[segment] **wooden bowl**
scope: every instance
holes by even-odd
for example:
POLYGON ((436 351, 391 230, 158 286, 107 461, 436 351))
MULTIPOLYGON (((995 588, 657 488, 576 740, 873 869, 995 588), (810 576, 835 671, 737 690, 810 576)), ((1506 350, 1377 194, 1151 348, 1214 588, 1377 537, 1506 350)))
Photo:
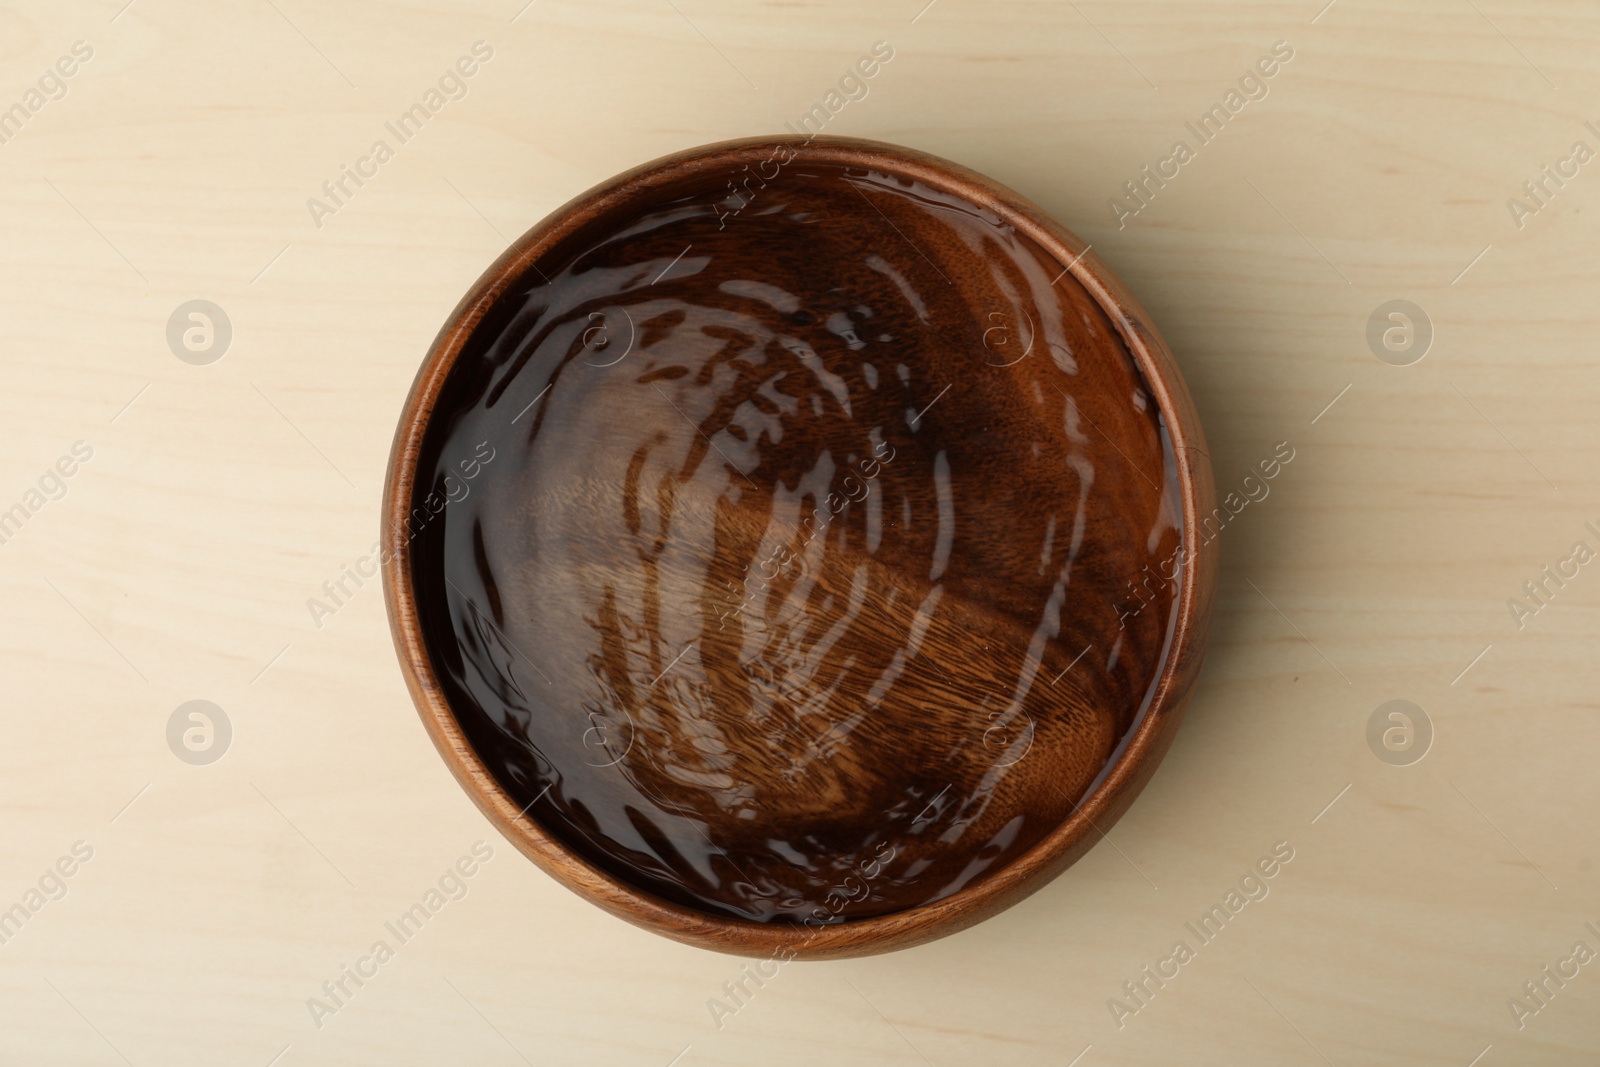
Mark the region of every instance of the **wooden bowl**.
POLYGON ((460 301, 426 357, 401 414, 387 473, 382 537, 385 598, 403 673, 427 730, 460 783, 503 835, 559 882, 618 917, 684 942, 736 954, 786 959, 857 956, 917 944, 970 926, 1033 893, 1087 851, 1134 800, 1173 739, 1201 661, 1217 566, 1195 536, 1214 507, 1213 483, 1196 412, 1169 351, 1139 305, 1083 243, 1023 197, 963 167, 919 152, 861 139, 780 136, 725 142, 667 156, 602 183, 559 209, 514 243, 460 301))

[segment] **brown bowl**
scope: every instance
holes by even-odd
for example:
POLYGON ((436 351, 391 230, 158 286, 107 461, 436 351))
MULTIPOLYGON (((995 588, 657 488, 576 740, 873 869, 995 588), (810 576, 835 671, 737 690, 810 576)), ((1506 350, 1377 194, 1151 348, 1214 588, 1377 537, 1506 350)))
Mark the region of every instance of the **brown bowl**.
POLYGON ((667 156, 604 182, 560 208, 514 243, 463 297, 429 351, 402 411, 387 472, 382 539, 386 604, 402 669, 427 730, 462 786, 509 841, 565 886, 615 915, 686 943, 743 955, 818 958, 865 955, 924 942, 979 922, 1039 889, 1088 850, 1132 802, 1171 744, 1201 662, 1217 566, 1195 536, 1215 501, 1198 415, 1169 352, 1141 307, 1082 242, 1021 196, 963 167, 919 152, 860 139, 779 136, 724 142, 667 156))

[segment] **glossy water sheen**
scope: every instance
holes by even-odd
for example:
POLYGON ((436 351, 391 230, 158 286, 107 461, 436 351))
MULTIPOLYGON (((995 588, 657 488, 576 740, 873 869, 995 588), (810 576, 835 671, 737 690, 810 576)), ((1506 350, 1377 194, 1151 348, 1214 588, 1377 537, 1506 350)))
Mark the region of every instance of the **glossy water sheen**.
POLYGON ((621 222, 549 261, 500 301, 469 344, 435 412, 417 504, 451 499, 421 524, 415 570, 428 641, 469 738, 506 788, 547 828, 597 865, 651 893, 714 913, 767 921, 846 921, 936 901, 998 870, 1062 822, 1100 774, 1150 696, 1170 632, 1179 537, 1173 460, 1154 403, 1111 322, 1061 265, 992 214, 920 184, 872 172, 797 163, 743 204, 696 193, 621 222))

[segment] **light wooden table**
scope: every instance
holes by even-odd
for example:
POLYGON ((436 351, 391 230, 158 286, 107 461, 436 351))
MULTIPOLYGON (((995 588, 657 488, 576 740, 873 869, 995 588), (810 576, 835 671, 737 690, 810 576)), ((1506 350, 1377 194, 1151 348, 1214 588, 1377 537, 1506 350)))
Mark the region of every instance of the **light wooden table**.
POLYGON ((30 912, 0 948, 0 1062, 61 1064, 939 1064, 1398 1064, 1449 1067, 1591 1063, 1600 1051, 1600 961, 1583 967, 1520 1021, 1507 1002, 1583 942, 1600 952, 1596 692, 1600 566, 1584 566, 1520 626, 1507 601, 1596 536, 1600 163, 1572 160, 1574 141, 1599 150, 1600 8, 1551 0, 1354 0, 1208 4, 1147 0, 726 3, 710 0, 376 2, 75 0, 0 7, 0 108, 23 104, 0 147, 0 509, 23 506, 0 551, 0 658, 5 684, 0 905, 30 912), (1201 408, 1224 492, 1284 441, 1296 458, 1227 529, 1213 647, 1189 718, 1156 780, 1102 846, 1026 904, 950 940, 877 959, 786 967, 719 1029, 707 1008, 742 964, 636 931, 561 890, 494 834, 445 772, 404 693, 373 580, 315 625, 306 601, 369 551, 392 424, 423 351, 459 295, 509 240, 573 194, 634 163, 701 142, 774 131, 808 111, 880 39, 896 54, 827 130, 901 142, 976 167, 1039 201, 1086 238, 1141 296, 1172 343, 1201 408), (1119 1029, 1109 1006, 1279 841, 1295 858, 1119 1029), (1368 348, 1368 317, 1391 299, 1423 308, 1435 337, 1420 363, 1390 366, 1368 348), (1435 737, 1420 763, 1389 765, 1368 746, 1368 718, 1394 698, 1423 708, 1435 737), (168 718, 194 698, 223 708, 233 732, 222 760, 189 766, 168 749, 168 718), (233 335, 221 360, 192 365, 168 348, 168 317, 197 298, 223 308, 233 335), (493 857, 404 945, 386 928, 482 839, 493 857), (384 130, 480 40, 493 54, 406 144, 384 130), (1281 40, 1294 52, 1207 144, 1187 131, 1281 40), (1182 139, 1191 159, 1119 228, 1108 201, 1182 139), (331 1014, 314 1021, 306 1002, 384 939, 395 952, 331 1014), (348 164, 372 175, 329 214, 306 206, 348 164), (1513 196, 1543 178, 1540 210, 1513 213, 1513 196), (381 137, 394 158, 360 164, 381 137))

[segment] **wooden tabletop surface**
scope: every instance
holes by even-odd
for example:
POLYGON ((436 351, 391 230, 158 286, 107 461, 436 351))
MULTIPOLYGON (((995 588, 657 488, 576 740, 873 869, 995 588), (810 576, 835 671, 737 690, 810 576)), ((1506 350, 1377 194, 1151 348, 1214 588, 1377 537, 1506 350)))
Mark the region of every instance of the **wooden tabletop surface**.
POLYGON ((1600 875, 1596 868, 1600 502, 1595 465, 1600 266, 1600 8, 1557 0, 874 2, 472 0, 314 4, 304 0, 74 0, 0 6, 0 583, 5 742, 0 753, 0 1062, 94 1065, 617 1064, 1537 1065, 1593 1063, 1600 1047, 1600 875), (974 167, 1034 199, 1083 236, 1141 297, 1174 349, 1204 418, 1220 493, 1232 493, 1212 646, 1187 722, 1148 791, 1083 861, 1023 905, 946 941, 878 958, 783 966, 757 984, 741 962, 642 933, 568 894, 512 850, 474 809, 429 743, 400 680, 376 580, 364 579, 395 416, 425 349, 459 296, 512 238, 569 198, 619 170, 696 143, 780 131, 820 107, 832 132, 896 141, 974 167), (890 51, 872 79, 843 81, 861 56, 890 51), (1269 484, 1245 479, 1282 450, 1293 455, 1269 484))

